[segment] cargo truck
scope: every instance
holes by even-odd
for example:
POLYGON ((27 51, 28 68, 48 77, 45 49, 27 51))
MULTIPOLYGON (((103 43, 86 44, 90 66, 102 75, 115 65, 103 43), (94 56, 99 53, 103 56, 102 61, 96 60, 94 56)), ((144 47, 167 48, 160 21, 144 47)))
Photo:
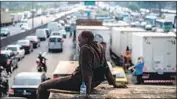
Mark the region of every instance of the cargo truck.
POLYGON ((170 82, 170 83, 174 81, 174 76, 176 76, 176 38, 175 34, 171 33, 166 34, 164 33, 160 33, 148 32, 146 33, 133 33, 132 38, 132 61, 135 65, 138 57, 143 57, 144 59, 144 70, 143 78, 145 81, 145 83, 151 82, 149 83, 158 82, 170 82))
MULTIPOLYGON (((106 46, 104 46, 106 50, 106 59, 109 60, 110 60, 110 53, 109 49, 110 45, 110 32, 111 34, 110 28, 103 26, 76 26, 76 55, 80 54, 79 53, 78 38, 79 34, 83 31, 85 30, 90 31, 94 34, 95 38, 95 42, 96 41, 99 43, 104 42, 104 45, 106 46)), ((76 59, 78 59, 77 57, 76 59)))
POLYGON ((119 65, 119 60, 121 55, 125 52, 127 47, 129 47, 129 48, 131 52, 132 46, 132 33, 135 32, 145 32, 145 30, 140 28, 126 27, 114 27, 112 28, 111 37, 111 42, 110 53, 112 57, 112 60, 116 63, 114 64, 119 65))
POLYGON ((11 14, 10 14, 6 12, 1 12, 1 21, 0 26, 6 26, 12 24, 13 20, 12 22, 12 18, 11 14))

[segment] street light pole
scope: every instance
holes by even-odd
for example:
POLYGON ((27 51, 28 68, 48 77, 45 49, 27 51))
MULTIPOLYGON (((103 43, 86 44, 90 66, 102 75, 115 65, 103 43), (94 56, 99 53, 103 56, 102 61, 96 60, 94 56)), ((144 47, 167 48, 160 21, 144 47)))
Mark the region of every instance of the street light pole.
POLYGON ((32 28, 34 28, 34 10, 33 12, 34 6, 32 1, 32 28))

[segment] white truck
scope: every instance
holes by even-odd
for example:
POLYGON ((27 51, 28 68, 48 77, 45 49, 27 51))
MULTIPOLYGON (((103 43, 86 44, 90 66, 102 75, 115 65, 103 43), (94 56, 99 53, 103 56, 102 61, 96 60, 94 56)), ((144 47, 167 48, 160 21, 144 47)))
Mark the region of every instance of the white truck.
POLYGON ((10 14, 7 12, 1 12, 1 18, 0 16, 1 20, 0 25, 2 26, 6 26, 12 24, 12 18, 11 14, 10 14))
POLYGON ((94 34, 95 38, 95 41, 99 41, 97 42, 99 43, 103 42, 106 43, 106 59, 109 60, 110 60, 110 53, 109 49, 110 45, 110 35, 111 31, 110 28, 103 26, 76 26, 76 52, 77 56, 79 53, 78 38, 79 34, 83 31, 88 30, 86 31, 90 31, 94 34))
POLYGON ((135 65, 138 57, 143 57, 144 59, 144 70, 143 79, 147 82, 171 82, 175 79, 172 77, 176 75, 176 43, 175 34, 169 33, 168 34, 162 33, 146 32, 148 33, 133 33, 132 40, 132 61, 135 65))
POLYGON ((124 21, 120 21, 116 22, 114 21, 112 22, 103 22, 103 26, 112 27, 124 27, 129 26, 131 25, 124 21))
POLYGON ((111 52, 111 56, 114 56, 116 60, 126 51, 127 45, 131 51, 132 47, 132 33, 135 32, 145 32, 145 30, 140 28, 126 27, 114 27, 112 28, 111 37, 111 48, 110 46, 111 52))

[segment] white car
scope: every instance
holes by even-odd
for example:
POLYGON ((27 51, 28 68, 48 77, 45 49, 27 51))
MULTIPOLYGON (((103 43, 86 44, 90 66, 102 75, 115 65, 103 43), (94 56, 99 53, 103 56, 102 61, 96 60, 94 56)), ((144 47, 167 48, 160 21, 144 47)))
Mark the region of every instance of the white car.
POLYGON ((35 33, 35 36, 39 37, 37 38, 40 39, 41 41, 45 41, 48 37, 48 34, 46 29, 37 29, 35 33))
POLYGON ((63 49, 63 40, 62 36, 50 36, 48 44, 48 50, 49 52, 53 50, 60 50, 62 53, 63 49))
POLYGON ((67 37, 67 33, 66 33, 65 29, 61 29, 60 31, 59 29, 59 33, 61 33, 63 38, 66 38, 67 37))
POLYGON ((25 57, 25 52, 24 48, 20 45, 8 45, 5 49, 5 50, 9 50, 13 51, 16 55, 16 56, 18 59, 19 60, 20 60, 25 57))
POLYGON ((24 30, 30 30, 30 28, 28 24, 22 24, 21 29, 24 30))

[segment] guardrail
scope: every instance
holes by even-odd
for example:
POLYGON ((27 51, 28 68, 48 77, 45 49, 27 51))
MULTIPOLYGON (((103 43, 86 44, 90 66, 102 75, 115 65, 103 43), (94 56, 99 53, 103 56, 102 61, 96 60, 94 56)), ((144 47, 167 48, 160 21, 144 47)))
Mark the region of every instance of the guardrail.
POLYGON ((18 40, 25 38, 27 36, 31 35, 35 33, 36 29, 40 28, 44 28, 46 25, 45 23, 44 25, 37 27, 27 31, 19 33, 15 35, 13 35, 1 40, 1 48, 2 48, 8 45, 14 43, 12 42, 16 42, 18 40))

